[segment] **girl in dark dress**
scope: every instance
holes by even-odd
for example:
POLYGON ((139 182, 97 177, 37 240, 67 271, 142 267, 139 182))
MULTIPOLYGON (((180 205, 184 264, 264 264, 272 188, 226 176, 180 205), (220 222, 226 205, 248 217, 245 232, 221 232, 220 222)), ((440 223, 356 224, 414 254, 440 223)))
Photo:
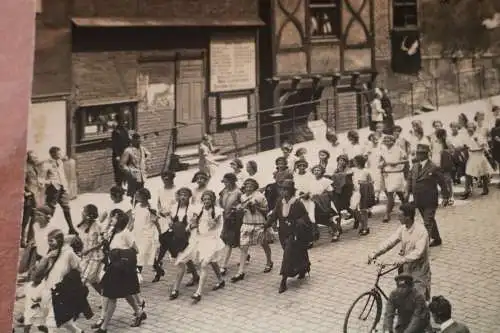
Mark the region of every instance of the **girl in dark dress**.
POLYGON ((105 298, 104 307, 106 313, 96 332, 101 333, 107 332, 107 328, 116 308, 116 300, 124 297, 133 308, 135 313, 135 319, 131 326, 138 327, 147 316, 143 309, 144 301, 140 306, 139 299, 140 289, 136 266, 137 264, 137 249, 133 235, 130 231, 125 229, 129 223, 129 216, 122 211, 112 212, 112 219, 114 219, 113 228, 109 242, 105 245, 104 249, 106 254, 105 272, 101 281, 102 287, 102 294, 105 298))
POLYGON ((281 197, 278 201, 275 208, 269 216, 268 225, 272 225, 277 222, 279 238, 282 247, 284 251, 280 273, 282 277, 279 289, 279 293, 284 293, 287 289, 287 279, 296 276, 300 279, 304 278, 306 274, 310 272, 310 263, 308 255, 308 248, 309 244, 312 240, 313 230, 313 226, 306 209, 300 199, 295 196, 296 190, 293 180, 286 179, 280 183, 280 191, 281 197))
MULTIPOLYGON (((231 173, 228 173, 223 176, 222 182, 225 186, 219 195, 219 204, 223 211, 223 229, 221 235, 221 237, 226 246, 225 254, 221 270, 221 275, 226 275, 227 271, 227 266, 232 253, 232 249, 240 246, 240 232, 242 224, 242 214, 236 208, 241 202, 241 191, 237 185, 237 178, 235 174, 231 173)), ((250 259, 247 256, 247 261, 250 259)))

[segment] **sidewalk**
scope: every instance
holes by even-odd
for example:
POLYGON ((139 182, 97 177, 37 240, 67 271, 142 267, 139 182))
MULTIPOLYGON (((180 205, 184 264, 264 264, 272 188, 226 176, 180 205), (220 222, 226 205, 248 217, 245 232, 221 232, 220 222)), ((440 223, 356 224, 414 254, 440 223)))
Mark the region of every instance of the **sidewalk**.
MULTIPOLYGON (((443 106, 437 110, 412 117, 404 118, 396 121, 396 124, 402 126, 406 135, 410 127, 411 121, 418 119, 422 121, 425 133, 428 133, 432 127, 432 121, 437 120, 441 120, 447 129, 450 121, 456 121, 459 114, 464 112, 471 121, 477 111, 482 111, 487 114, 491 111, 492 105, 500 105, 500 94, 491 98, 455 105, 443 106)), ((276 149, 256 154, 248 155, 241 158, 244 164, 250 160, 255 160, 258 165, 259 172, 256 178, 262 187, 272 181, 272 170, 274 170, 274 161, 281 153, 280 149, 276 149)), ((322 121, 310 122, 310 127, 314 134, 316 139, 312 141, 302 143, 295 145, 295 148, 303 147, 307 149, 308 154, 314 162, 320 149, 328 148, 331 145, 325 140, 326 126, 322 121)), ((95 204, 99 207, 110 201, 107 193, 86 193, 80 195, 71 202, 72 210, 72 215, 75 223, 81 219, 81 209, 87 204, 91 203, 95 204)), ((216 193, 222 189, 222 185, 219 180, 227 172, 231 171, 229 166, 230 160, 221 163, 213 179, 213 183, 211 187, 216 193)), ((152 196, 151 203, 156 206, 157 198, 157 192, 163 186, 160 177, 155 177, 147 180, 146 186, 151 192, 152 196)), ((178 172, 176 176, 175 182, 177 186, 191 186, 191 179, 196 170, 192 169, 186 171, 178 172)), ((66 224, 60 208, 58 208, 53 219, 54 226, 60 227, 66 230, 66 224)), ((369 133, 369 128, 363 128, 358 130, 361 141, 365 141, 369 133)), ((346 141, 346 133, 338 134, 340 143, 346 141)))

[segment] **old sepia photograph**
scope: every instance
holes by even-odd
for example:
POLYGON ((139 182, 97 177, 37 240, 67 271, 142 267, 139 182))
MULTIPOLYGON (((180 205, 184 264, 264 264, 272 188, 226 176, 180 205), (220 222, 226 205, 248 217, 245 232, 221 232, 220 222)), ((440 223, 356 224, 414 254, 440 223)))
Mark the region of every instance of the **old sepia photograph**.
POLYGON ((33 0, 35 28, 34 63, 25 157, 23 209, 20 215, 19 254, 12 331, 16 333, 131 333, 246 332, 383 333, 498 333, 500 329, 500 222, 500 0, 33 0))

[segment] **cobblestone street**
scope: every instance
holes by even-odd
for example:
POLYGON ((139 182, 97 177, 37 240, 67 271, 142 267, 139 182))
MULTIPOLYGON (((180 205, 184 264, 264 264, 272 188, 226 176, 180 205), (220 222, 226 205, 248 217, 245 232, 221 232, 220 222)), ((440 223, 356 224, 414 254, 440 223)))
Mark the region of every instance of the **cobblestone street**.
MULTIPOLYGON (((275 269, 269 274, 262 273, 264 266, 263 252, 258 248, 251 248, 252 259, 245 280, 235 284, 229 283, 229 277, 236 273, 236 263, 240 254, 235 250, 232 258, 226 288, 215 292, 210 291, 214 279, 209 279, 201 303, 192 306, 190 297, 195 289, 182 287, 179 300, 169 301, 168 296, 174 273, 171 265, 167 264, 167 276, 159 283, 151 284, 152 272, 147 268, 144 275, 143 294, 149 319, 139 328, 129 328, 132 317, 131 310, 125 301, 120 301, 109 332, 242 332, 341 332, 344 316, 352 302, 361 292, 369 289, 375 278, 376 267, 366 265, 367 254, 395 229, 398 223, 395 219, 387 224, 380 223, 383 206, 375 208, 375 216, 371 220, 371 235, 360 240, 356 233, 347 229, 340 243, 331 245, 326 229, 322 233, 322 239, 310 252, 312 267, 311 276, 302 282, 290 280, 288 292, 278 295, 278 291, 281 249, 277 243, 272 246, 275 269)), ((500 252, 500 225, 498 221, 500 192, 493 187, 489 197, 476 197, 468 202, 457 201, 455 207, 439 209, 437 216, 444 242, 442 247, 431 249, 432 271, 433 275, 432 290, 433 295, 441 294, 450 299, 454 307, 454 318, 468 324, 472 332, 495 333, 500 325, 500 289, 499 266, 496 259, 500 252)), ((389 292, 393 285, 393 273, 381 279, 382 290, 389 292)), ((92 322, 81 319, 79 323, 87 330, 92 322)), ((93 292, 91 302, 97 312, 98 300, 93 292)), ((21 313, 22 298, 16 306, 16 314, 21 313)), ((386 256, 397 255, 398 247, 386 256)), ((457 193, 463 190, 457 187, 457 193)))

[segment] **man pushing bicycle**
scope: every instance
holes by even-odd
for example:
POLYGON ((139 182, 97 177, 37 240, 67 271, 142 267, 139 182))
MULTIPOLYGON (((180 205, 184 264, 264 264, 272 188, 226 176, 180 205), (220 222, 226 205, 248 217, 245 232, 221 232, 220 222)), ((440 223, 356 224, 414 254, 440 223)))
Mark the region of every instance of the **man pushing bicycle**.
POLYGON ((371 254, 368 259, 369 264, 375 259, 393 248, 398 244, 401 243, 400 257, 393 262, 384 263, 387 265, 399 265, 399 273, 406 273, 412 276, 415 289, 423 295, 426 301, 430 301, 431 281, 431 274, 429 258, 429 238, 427 230, 423 224, 415 223, 416 206, 412 203, 403 203, 400 207, 400 215, 399 217, 401 224, 400 228, 381 245, 378 250, 371 254))

